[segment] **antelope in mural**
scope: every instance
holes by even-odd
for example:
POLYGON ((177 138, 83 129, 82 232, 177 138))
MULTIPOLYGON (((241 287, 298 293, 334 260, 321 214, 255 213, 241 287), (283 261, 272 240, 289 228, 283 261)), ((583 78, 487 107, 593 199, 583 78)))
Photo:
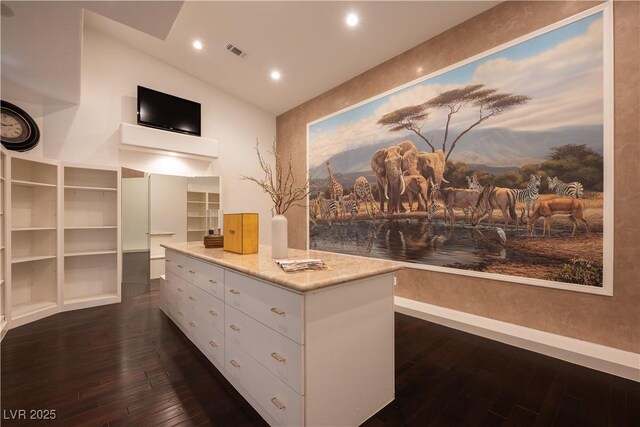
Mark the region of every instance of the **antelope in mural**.
POLYGON ((573 228, 571 236, 574 237, 577 226, 579 222, 584 223, 587 235, 590 234, 588 223, 583 214, 584 208, 584 203, 580 200, 568 197, 563 197, 540 201, 533 212, 529 217, 525 218, 523 208, 521 216, 523 222, 527 224, 527 229, 530 235, 533 236, 535 223, 540 217, 544 218, 543 229, 543 237, 546 233, 551 238, 551 218, 555 215, 567 215, 573 224, 573 228))

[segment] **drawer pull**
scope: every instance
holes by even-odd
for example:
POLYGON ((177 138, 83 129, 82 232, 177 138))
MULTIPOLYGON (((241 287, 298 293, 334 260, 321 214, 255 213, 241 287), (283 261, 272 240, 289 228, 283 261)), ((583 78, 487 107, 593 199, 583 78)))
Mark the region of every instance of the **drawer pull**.
POLYGON ((195 271, 193 270, 189 270, 189 273, 194 274, 195 274, 195 271))
POLYGON ((279 315, 284 315, 285 313, 286 312, 282 310, 272 306, 271 311, 272 312, 279 315))
POLYGON ((182 288, 178 288, 176 289, 180 292, 184 292, 182 288))
POLYGON ((211 314, 212 316, 216 316, 219 314, 213 310, 209 310, 209 314, 211 314))
POLYGON ((178 315, 183 316, 183 313, 180 311, 178 311, 178 315))
POLYGON ((169 259, 165 259, 165 263, 166 261, 167 263, 172 261, 169 259))
POLYGON ((189 321, 189 325, 193 327, 197 326, 196 325, 195 323, 191 321, 190 323, 189 321))
POLYGON ((184 266, 179 264, 178 265, 177 264, 178 268, 184 268, 184 266))
POLYGON ((210 342, 209 340, 209 345, 213 347, 217 347, 218 345, 215 341, 211 340, 210 342))
POLYGON ((274 353, 271 353, 271 357, 278 361, 278 362, 282 363, 286 363, 286 359, 277 353, 276 352, 272 352, 274 353))
POLYGON ((230 289, 229 292, 236 295, 240 294, 240 292, 234 289, 230 289))
POLYGON ((197 298, 193 296, 189 296, 189 298, 190 300, 195 301, 197 298))
POLYGON ((272 403, 280 410, 285 410, 286 408, 286 406, 282 403, 275 397, 274 396, 271 400, 272 403))
POLYGON ((231 361, 230 359, 230 364, 235 367, 238 368, 240 367, 240 364, 236 361, 232 359, 231 361))
POLYGON ((233 330, 237 332, 241 331, 239 330, 241 329, 237 326, 233 324, 232 325, 231 323, 230 328, 233 330))
POLYGON ((209 281, 209 283, 213 284, 217 284, 217 281, 211 279, 207 280, 209 281))

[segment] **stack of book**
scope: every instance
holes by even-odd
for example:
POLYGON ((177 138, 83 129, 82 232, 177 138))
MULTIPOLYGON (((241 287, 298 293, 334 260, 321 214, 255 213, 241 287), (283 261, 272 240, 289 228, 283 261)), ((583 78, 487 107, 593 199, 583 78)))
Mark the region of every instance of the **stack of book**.
POLYGON ((274 261, 286 272, 295 272, 304 271, 321 270, 327 268, 327 265, 322 260, 318 259, 282 259, 274 261))

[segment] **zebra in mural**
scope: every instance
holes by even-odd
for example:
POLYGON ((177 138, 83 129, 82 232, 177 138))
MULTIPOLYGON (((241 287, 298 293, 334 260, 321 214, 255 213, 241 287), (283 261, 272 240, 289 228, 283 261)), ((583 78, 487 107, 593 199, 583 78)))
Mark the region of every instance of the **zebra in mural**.
POLYGON ((582 184, 576 181, 568 183, 564 183, 556 177, 553 178, 547 177, 548 184, 549 190, 554 191, 558 195, 564 197, 570 197, 576 199, 582 198, 583 193, 584 189, 582 184))
POLYGON ((353 192, 348 195, 344 197, 342 201, 342 206, 341 206, 344 217, 345 216, 350 213, 350 219, 354 219, 358 212, 358 203, 353 192))
POLYGON ((331 199, 326 199, 320 193, 317 199, 319 205, 320 215, 321 219, 328 221, 328 223, 331 227, 332 221, 332 217, 337 220, 338 218, 338 201, 331 199))
POLYGON ((363 176, 361 176, 356 179, 354 183, 353 194, 355 197, 356 204, 360 200, 364 202, 366 211, 370 218, 375 218, 376 213, 376 209, 379 210, 372 194, 371 186, 368 180, 363 176))
MULTIPOLYGON (((470 177, 466 175, 466 179, 468 183, 468 188, 472 190, 475 190, 481 192, 485 188, 479 182, 477 177, 475 173, 470 177)), ((465 218, 465 222, 470 222, 470 217, 471 219, 472 212, 470 208, 464 208, 463 210, 465 218)))
POLYGON ((541 176, 537 176, 532 173, 528 185, 525 189, 511 189, 511 191, 515 197, 516 201, 522 203, 526 203, 527 209, 527 214, 529 215, 538 199, 539 195, 539 189, 541 182, 541 176))

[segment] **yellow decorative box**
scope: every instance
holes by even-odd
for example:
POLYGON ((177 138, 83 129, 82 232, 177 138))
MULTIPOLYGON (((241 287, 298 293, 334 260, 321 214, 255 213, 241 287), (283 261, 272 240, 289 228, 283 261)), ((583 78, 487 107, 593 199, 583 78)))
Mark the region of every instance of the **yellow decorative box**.
POLYGON ((224 243, 223 250, 243 254, 252 254, 258 252, 259 238, 259 221, 257 213, 239 213, 235 214, 224 214, 224 234, 224 243))

